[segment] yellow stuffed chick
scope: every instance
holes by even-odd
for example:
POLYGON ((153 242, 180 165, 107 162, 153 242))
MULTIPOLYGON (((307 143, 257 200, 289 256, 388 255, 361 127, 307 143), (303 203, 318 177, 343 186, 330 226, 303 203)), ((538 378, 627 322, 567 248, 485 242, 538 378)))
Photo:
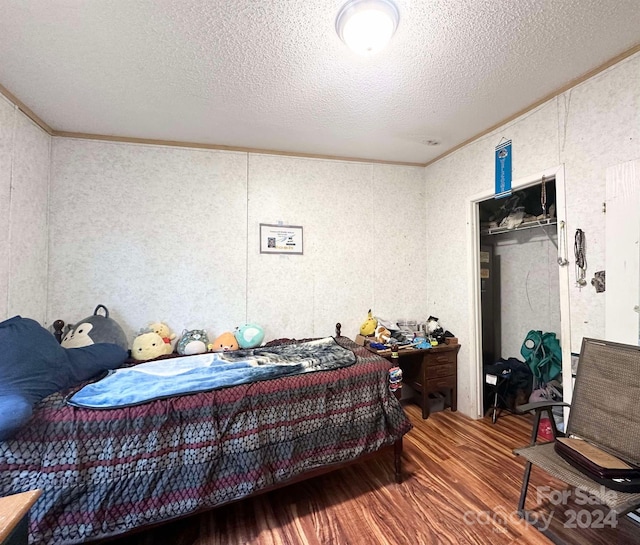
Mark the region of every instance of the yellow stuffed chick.
POLYGON ((160 335, 154 332, 147 332, 139 335, 134 339, 131 351, 131 355, 135 360, 142 361, 153 359, 171 353, 172 351, 171 344, 167 344, 160 335))

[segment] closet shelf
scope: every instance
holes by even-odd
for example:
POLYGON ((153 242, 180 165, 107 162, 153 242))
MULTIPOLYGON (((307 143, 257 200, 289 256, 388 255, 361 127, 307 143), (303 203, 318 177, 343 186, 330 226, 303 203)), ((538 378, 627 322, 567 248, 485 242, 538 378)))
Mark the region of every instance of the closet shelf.
POLYGON ((521 224, 513 228, 501 227, 497 227, 485 229, 480 230, 482 235, 494 235, 528 229, 540 227, 544 227, 557 224, 557 218, 548 218, 540 220, 535 220, 521 223, 521 224))

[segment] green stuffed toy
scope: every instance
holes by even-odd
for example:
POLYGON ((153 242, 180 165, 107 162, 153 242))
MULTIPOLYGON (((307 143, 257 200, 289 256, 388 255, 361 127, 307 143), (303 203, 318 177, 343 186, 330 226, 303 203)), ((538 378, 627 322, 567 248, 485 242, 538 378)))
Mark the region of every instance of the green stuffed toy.
POLYGON ((236 328, 234 335, 240 348, 244 349, 253 348, 261 345, 264 338, 264 331, 262 327, 256 324, 246 324, 236 328))

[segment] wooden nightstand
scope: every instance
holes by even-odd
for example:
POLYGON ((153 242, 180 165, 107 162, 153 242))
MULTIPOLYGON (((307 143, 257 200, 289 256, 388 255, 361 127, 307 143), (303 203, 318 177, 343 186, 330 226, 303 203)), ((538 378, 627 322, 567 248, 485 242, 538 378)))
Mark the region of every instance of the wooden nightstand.
POLYGON ((27 545, 28 541, 28 514, 30 509, 41 495, 41 490, 30 491, 0 498, 0 545, 27 545))
MULTIPOLYGON (((422 408, 422 416, 425 420, 430 415, 429 394, 439 392, 448 394, 448 405, 452 411, 457 411, 457 355, 460 348, 460 344, 450 345, 445 344, 424 350, 418 350, 409 348, 398 351, 399 358, 398 363, 403 372, 403 383, 411 387, 416 393, 415 399, 422 408)), ((391 361, 391 350, 378 351, 368 348, 373 352, 377 353, 391 361)))

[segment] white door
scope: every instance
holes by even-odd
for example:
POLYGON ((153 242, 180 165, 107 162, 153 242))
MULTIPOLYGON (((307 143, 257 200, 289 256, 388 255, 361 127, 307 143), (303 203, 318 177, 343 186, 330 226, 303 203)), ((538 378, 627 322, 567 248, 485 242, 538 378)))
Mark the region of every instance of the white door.
POLYGON ((606 264, 605 334, 607 340, 629 344, 640 344, 640 316, 638 312, 640 303, 640 160, 627 162, 608 168, 606 175, 606 218, 605 222, 606 264))

